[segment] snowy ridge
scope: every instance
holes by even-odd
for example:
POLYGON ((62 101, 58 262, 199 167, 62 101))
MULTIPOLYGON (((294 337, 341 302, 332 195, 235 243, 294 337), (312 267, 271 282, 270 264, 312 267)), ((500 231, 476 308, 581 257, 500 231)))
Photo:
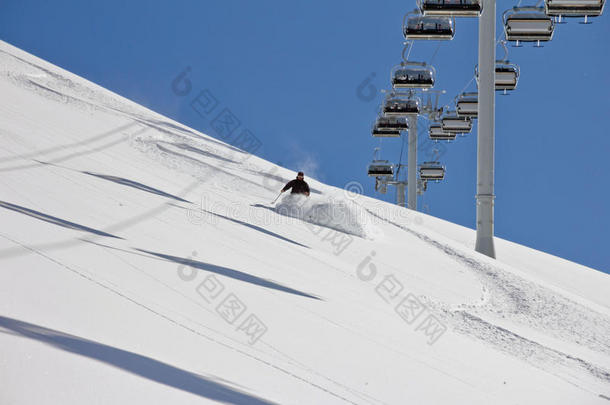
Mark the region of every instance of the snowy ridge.
POLYGON ((603 273, 507 241, 497 240, 498 261, 473 252, 474 231, 432 217, 344 191, 307 178, 313 192, 309 199, 285 194, 275 205, 269 204, 294 173, 171 120, 0 41, 0 270, 0 404, 71 403, 391 404, 420 403, 512 404, 516 403, 605 404, 610 396, 610 279, 603 273))

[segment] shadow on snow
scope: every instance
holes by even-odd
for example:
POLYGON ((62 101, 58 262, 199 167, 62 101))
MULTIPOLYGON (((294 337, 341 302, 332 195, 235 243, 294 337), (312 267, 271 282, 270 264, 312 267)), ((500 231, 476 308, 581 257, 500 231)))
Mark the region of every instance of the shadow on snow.
POLYGON ((120 177, 108 175, 99 174, 87 171, 83 171, 82 173, 99 178, 130 187, 131 187, 147 192, 169 198, 179 201, 189 203, 191 202, 181 198, 152 187, 146 185, 138 182, 120 177))
POLYGON ((231 278, 249 283, 263 287, 280 291, 296 295, 319 300, 320 298, 292 288, 284 286, 275 282, 258 277, 247 273, 222 266, 200 261, 159 253, 137 248, 133 248, 136 250, 142 252, 177 263, 177 264, 189 266, 193 268, 215 273, 231 278))
POLYGON ((13 332, 12 334, 39 341, 58 349, 99 361, 155 382, 212 400, 230 404, 243 405, 249 404, 260 405, 267 405, 273 403, 213 380, 186 370, 181 369, 154 359, 77 336, 6 317, 0 316, 0 328, 13 332))
POLYGON ((123 238, 98 230, 78 224, 59 218, 48 215, 41 212, 3 201, 0 201, 0 207, 20 213, 52 224, 71 229, 88 232, 96 235, 121 239, 123 238))

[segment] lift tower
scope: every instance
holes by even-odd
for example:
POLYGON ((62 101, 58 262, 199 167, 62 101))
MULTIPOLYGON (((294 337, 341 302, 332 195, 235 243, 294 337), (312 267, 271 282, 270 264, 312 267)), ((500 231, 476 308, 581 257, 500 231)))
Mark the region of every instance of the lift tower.
POLYGON ((477 144, 477 183, 476 206, 476 239, 475 250, 495 259, 494 236, 494 170, 495 136, 495 76, 496 24, 496 0, 482 0, 482 13, 479 18, 479 45, 478 52, 479 86, 477 144))

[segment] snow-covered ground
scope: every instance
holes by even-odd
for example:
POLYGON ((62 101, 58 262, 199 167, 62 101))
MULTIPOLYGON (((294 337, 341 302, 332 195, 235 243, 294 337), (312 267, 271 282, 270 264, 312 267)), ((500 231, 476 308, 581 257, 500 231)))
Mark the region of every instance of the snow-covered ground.
POLYGON ((610 278, 607 274, 497 238, 497 261, 473 252, 474 230, 307 179, 314 192, 308 200, 284 196, 275 204, 270 203, 294 173, 177 123, 5 43, 0 43, 0 404, 199 404, 203 403, 270 404, 610 404, 610 278))

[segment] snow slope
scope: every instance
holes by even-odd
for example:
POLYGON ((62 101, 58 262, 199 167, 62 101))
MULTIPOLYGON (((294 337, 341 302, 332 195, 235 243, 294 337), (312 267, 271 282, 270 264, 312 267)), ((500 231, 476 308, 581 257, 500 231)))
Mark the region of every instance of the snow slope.
POLYGON ((496 261, 472 251, 475 231, 308 179, 314 192, 306 202, 287 197, 272 205, 278 190, 294 173, 177 123, 5 43, 0 43, 0 404, 106 404, 110 403, 177 404, 227 403, 238 404, 605 404, 610 402, 610 282, 607 274, 498 238, 496 261))

